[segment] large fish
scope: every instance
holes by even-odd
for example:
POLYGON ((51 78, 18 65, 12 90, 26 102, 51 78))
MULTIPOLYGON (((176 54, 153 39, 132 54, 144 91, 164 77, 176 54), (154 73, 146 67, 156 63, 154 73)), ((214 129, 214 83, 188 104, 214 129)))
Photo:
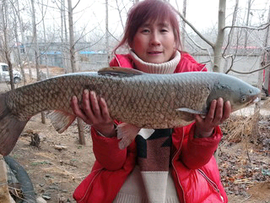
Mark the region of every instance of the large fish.
POLYGON ((247 106, 255 101, 258 97, 260 90, 234 77, 220 73, 200 72, 194 72, 170 74, 147 74, 136 70, 121 68, 105 68, 98 72, 67 74, 18 88, 12 91, 0 94, 0 152, 3 156, 9 154, 29 119, 34 115, 42 111, 49 110, 57 110, 52 112, 50 117, 53 125, 59 133, 67 129, 75 119, 75 117, 70 106, 71 96, 76 95, 80 101, 84 89, 88 89, 94 91, 106 100, 111 117, 117 120, 124 122, 118 127, 119 133, 121 138, 125 137, 125 133, 129 131, 130 127, 159 129, 164 128, 170 128, 184 126, 190 124, 194 119, 194 114, 206 114, 211 101, 220 97, 231 102, 232 110, 234 111, 247 106))

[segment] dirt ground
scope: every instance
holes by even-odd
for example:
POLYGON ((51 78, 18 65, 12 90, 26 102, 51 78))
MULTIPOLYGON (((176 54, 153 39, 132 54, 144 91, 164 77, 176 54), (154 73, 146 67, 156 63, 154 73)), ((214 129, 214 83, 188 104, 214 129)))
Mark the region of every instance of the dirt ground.
MULTIPOLYGON (((94 156, 92 152, 92 146, 89 129, 85 129, 86 146, 83 146, 78 143, 77 125, 73 125, 66 131, 62 134, 58 134, 47 119, 46 124, 41 124, 39 114, 30 120, 24 131, 24 135, 20 137, 11 155, 16 160, 24 167, 30 177, 38 197, 50 198, 46 201, 56 203, 75 202, 72 197, 73 191, 89 172, 94 161, 94 156), (32 133, 37 133, 41 139, 39 147, 30 146, 32 133), (61 145, 63 149, 59 149, 61 145)), ((246 143, 243 141, 236 143, 225 139, 220 143, 219 154, 219 163, 222 180, 230 200, 229 202, 264 203, 270 203, 270 174, 269 167, 270 163, 269 156, 269 148, 264 148, 251 143, 246 143)))
MULTIPOLYGON (((27 172, 30 177, 37 195, 46 198, 48 202, 57 203, 75 202, 72 196, 75 189, 79 184, 89 173, 95 159, 92 150, 92 146, 89 129, 85 129, 86 146, 83 146, 78 143, 77 125, 73 125, 66 131, 62 134, 58 134, 48 120, 46 124, 41 124, 39 114, 30 120, 25 129, 25 135, 21 136, 11 154, 11 156, 21 164, 27 172), (41 137, 40 147, 30 146, 31 138, 31 133, 36 133, 41 137), (62 145, 64 149, 57 149, 62 145)), ((265 149, 252 143, 243 144, 244 141, 237 143, 230 141, 224 139, 221 143, 219 149, 219 163, 222 181, 226 189, 230 202, 235 203, 245 202, 246 203, 270 203, 270 169, 269 171, 270 162, 269 158, 270 152, 269 148, 265 149)))
MULTIPOLYGON (((86 146, 79 145, 77 128, 76 123, 69 127, 64 133, 58 134, 53 127, 48 119, 45 125, 41 123, 40 115, 36 115, 29 121, 10 156, 22 165, 30 177, 37 195, 44 198, 47 202, 58 203, 75 202, 72 196, 75 189, 80 183, 90 172, 92 166, 95 159, 92 150, 92 144, 88 126, 85 127, 85 134, 86 146), (40 138, 40 142, 39 147, 30 146, 31 138, 32 134, 38 134, 40 138)), ((221 178, 229 198, 229 202, 236 203, 244 202, 247 203, 270 203, 270 127, 270 116, 266 116, 260 117, 259 130, 260 134, 255 138, 251 136, 247 126, 250 126, 251 121, 250 117, 242 116, 236 116, 222 126, 225 135, 220 145, 218 153, 221 178), (244 129, 239 126, 246 126, 244 129)), ((3 90, 3 84, 0 84, 0 91, 3 90)))

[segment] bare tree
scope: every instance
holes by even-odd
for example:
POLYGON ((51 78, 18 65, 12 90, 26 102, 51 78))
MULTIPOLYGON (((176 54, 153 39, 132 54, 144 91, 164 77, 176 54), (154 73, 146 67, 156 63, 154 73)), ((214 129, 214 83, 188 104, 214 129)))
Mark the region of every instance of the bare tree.
MULTIPOLYGON (((78 0, 77 4, 73 7, 72 6, 71 0, 68 0, 68 12, 69 24, 69 28, 70 52, 70 59, 72 72, 76 72, 76 68, 75 53, 75 45, 74 34, 74 30, 73 25, 74 27, 73 20, 73 11, 76 7, 80 1, 81 0, 78 0)), ((85 145, 85 140, 83 126, 83 121, 79 118, 77 118, 77 122, 79 135, 79 143, 85 145)))
MULTIPOLYGON (((231 54, 231 45, 230 47, 232 40, 233 42, 234 36, 234 29, 230 29, 228 36, 228 41, 222 55, 224 59, 225 58, 224 72, 228 72, 227 71, 229 68, 229 60, 227 60, 228 58, 231 59, 231 65, 232 65, 235 58, 235 54, 231 54), (226 57, 225 53, 226 51, 227 55, 226 57)), ((232 26, 234 26, 236 22, 239 6, 239 0, 235 0, 235 5, 233 15, 232 22, 232 26)))
POLYGON ((8 2, 5 0, 3 0, 1 5, 1 9, 2 15, 1 14, 2 20, 3 39, 1 40, 2 42, 2 48, 4 53, 4 57, 8 65, 9 69, 10 83, 12 91, 14 89, 15 89, 14 83, 13 72, 13 67, 11 62, 10 53, 11 55, 10 40, 10 27, 9 29, 8 25, 13 24, 9 22, 8 16, 9 11, 8 2))
MULTIPOLYGON (((266 48, 269 48, 264 51, 262 63, 261 63, 263 67, 266 65, 270 65, 270 50, 269 45, 270 41, 269 43, 270 33, 270 26, 268 26, 266 30, 265 37, 265 39, 264 44, 266 48)), ((263 85, 268 86, 264 88, 268 89, 269 78, 269 74, 270 74, 269 68, 265 68, 265 84, 263 85)), ((268 22, 270 25, 270 7, 269 5, 268 16, 268 22)))
MULTIPOLYGON (((32 15, 32 19, 33 39, 32 39, 34 46, 35 65, 36 69, 37 81, 40 81, 41 79, 40 71, 39 66, 39 51, 37 37, 37 28, 35 10, 35 4, 34 0, 31 0, 32 15)), ((45 116, 44 112, 41 112, 41 120, 44 125, 46 122, 45 116)))
MULTIPOLYGON (((249 25, 249 21, 251 6, 251 1, 253 0, 248 0, 248 7, 246 20, 246 24, 247 28, 249 25)), ((246 28, 245 35, 245 45, 244 43, 245 49, 247 47, 248 39, 248 31, 246 28)))
MULTIPOLYGON (((183 3, 183 17, 186 18, 187 4, 187 0, 184 0, 183 3)), ((186 40, 186 35, 184 31, 181 32, 183 47, 186 45, 184 44, 186 40)), ((184 22, 183 20, 182 25, 183 30, 185 30, 186 26, 185 20, 184 22)))
POLYGON ((108 4, 108 0, 106 0, 106 4, 105 2, 106 8, 106 30, 105 28, 106 32, 106 38, 105 36, 106 44, 107 60, 108 65, 109 63, 110 58, 109 49, 109 30, 108 23, 109 25, 109 21, 108 17, 109 19, 108 4))
MULTIPOLYGON (((214 43, 209 40, 194 27, 180 12, 179 15, 188 26, 207 44, 212 48, 213 52, 213 71, 217 72, 221 72, 222 71, 221 64, 222 57, 226 55, 222 52, 222 51, 225 39, 225 33, 226 29, 238 29, 259 30, 263 30, 267 28, 270 24, 268 23, 261 25, 257 27, 246 26, 238 25, 234 25, 234 20, 232 21, 233 25, 229 25, 229 26, 225 25, 226 9, 226 0, 219 0, 218 22, 218 27, 216 39, 215 43, 214 43)), ((236 7, 238 3, 238 1, 237 0, 236 3, 236 7)), ((229 33, 232 34, 233 30, 229 33)))
MULTIPOLYGON (((254 114, 255 119, 254 117, 255 122, 252 123, 252 132, 253 138, 256 142, 257 139, 257 136, 260 134, 258 124, 259 123, 260 111, 261 106, 260 103, 256 103, 255 105, 254 114)), ((265 50, 261 57, 261 66, 266 66, 270 67, 270 62, 269 60, 268 62, 269 64, 266 64, 267 59, 269 58, 266 56, 270 54, 266 52, 268 51, 266 50, 265 50)), ((268 47, 269 39, 269 25, 265 33, 264 47, 268 47)), ((259 73, 258 78, 258 87, 261 88, 262 88, 263 84, 262 85, 263 77, 263 73, 262 69, 259 73)), ((269 77, 269 68, 265 69, 268 70, 265 75, 268 79, 269 77)), ((268 19, 268 23, 270 23, 270 6, 269 8, 268 19)))
MULTIPOLYGON (((45 19, 44 18, 42 19, 43 33, 44 43, 47 44, 46 29, 45 23, 45 19)), ((45 56, 46 73, 48 79, 50 76, 48 65, 48 60, 47 51, 46 50, 44 54, 45 56)), ((44 5, 42 1, 42 3, 41 10, 42 16, 46 16, 45 15, 47 11, 47 9, 44 5)))

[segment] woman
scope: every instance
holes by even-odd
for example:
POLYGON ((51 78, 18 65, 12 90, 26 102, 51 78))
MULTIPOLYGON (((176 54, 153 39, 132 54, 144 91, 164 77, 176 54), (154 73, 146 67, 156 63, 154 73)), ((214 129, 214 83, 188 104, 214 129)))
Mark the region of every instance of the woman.
MULTIPOLYGON (((71 105, 75 114, 91 126, 91 134, 93 142, 93 149, 96 160, 91 172, 74 192, 74 198, 79 202, 107 203, 114 202, 178 202, 182 203, 227 202, 227 196, 221 183, 218 168, 213 155, 223 134, 218 125, 228 118, 232 109, 229 102, 223 103, 222 98, 212 101, 208 114, 204 118, 195 114, 195 122, 187 126, 173 129, 141 129, 136 139, 126 149, 119 149, 118 145, 119 141, 116 137, 116 126, 118 122, 111 119, 105 100, 96 96, 95 92, 84 90, 82 108, 79 107, 77 98, 73 97, 71 105), (160 143, 162 147, 158 147, 160 143)), ((162 1, 156 0, 146 0, 136 4, 129 12, 124 37, 115 50, 127 44, 130 49, 129 55, 116 55, 109 65, 135 69, 150 73, 173 73, 193 71, 206 71, 205 65, 199 64, 188 54, 181 51, 180 33, 176 13, 170 5, 162 1)))

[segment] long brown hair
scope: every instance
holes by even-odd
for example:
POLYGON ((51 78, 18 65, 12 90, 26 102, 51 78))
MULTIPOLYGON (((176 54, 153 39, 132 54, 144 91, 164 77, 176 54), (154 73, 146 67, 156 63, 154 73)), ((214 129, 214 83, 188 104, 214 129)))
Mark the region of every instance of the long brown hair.
POLYGON ((124 35, 122 39, 118 45, 117 45, 113 51, 114 54, 118 48, 125 44, 131 45, 134 37, 137 31, 143 24, 149 20, 152 21, 157 21, 155 20, 161 21, 168 20, 171 25, 173 29, 177 49, 181 50, 181 44, 180 33, 179 22, 178 22, 176 13, 177 13, 173 7, 169 4, 163 1, 159 0, 145 0, 136 4, 130 9, 126 23, 124 35))

